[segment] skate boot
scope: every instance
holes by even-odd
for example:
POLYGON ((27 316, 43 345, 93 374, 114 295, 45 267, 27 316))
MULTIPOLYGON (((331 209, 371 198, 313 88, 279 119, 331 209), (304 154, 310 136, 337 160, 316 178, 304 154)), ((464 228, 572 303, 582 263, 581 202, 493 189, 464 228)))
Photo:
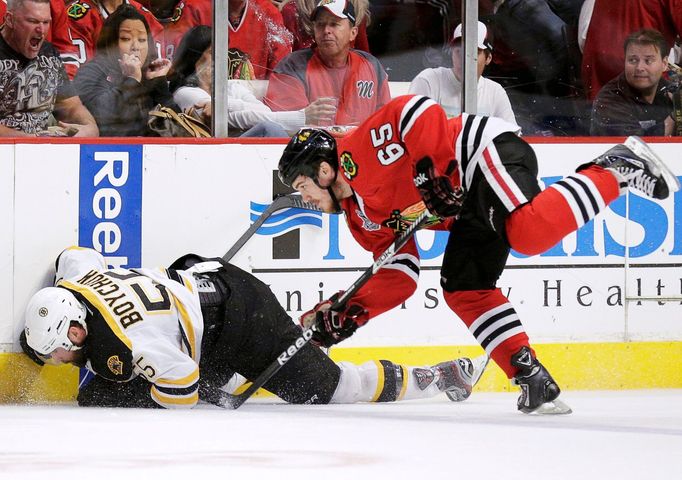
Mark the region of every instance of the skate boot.
POLYGON ((521 395, 516 403, 519 409, 524 413, 552 414, 571 413, 571 409, 558 398, 561 390, 547 370, 533 355, 528 347, 523 347, 512 356, 511 364, 520 369, 512 380, 512 384, 517 385, 521 388, 521 395))
POLYGON ((433 367, 436 377, 436 383, 440 391, 445 392, 450 401, 459 402, 466 400, 471 394, 472 389, 476 384, 480 378, 488 363, 489 358, 486 354, 472 359, 465 357, 446 362, 439 363, 433 367))
POLYGON ((675 175, 651 149, 643 140, 636 136, 629 136, 623 144, 615 146, 593 161, 598 165, 615 172, 621 181, 621 188, 629 187, 643 192, 646 196, 657 199, 666 199, 671 192, 677 192, 680 188, 680 183, 675 175))

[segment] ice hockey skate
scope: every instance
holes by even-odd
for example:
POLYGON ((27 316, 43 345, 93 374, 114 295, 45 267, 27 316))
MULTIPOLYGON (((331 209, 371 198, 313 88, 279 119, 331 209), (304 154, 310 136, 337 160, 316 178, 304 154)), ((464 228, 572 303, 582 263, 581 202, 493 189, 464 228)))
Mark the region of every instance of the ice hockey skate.
POLYGON ((517 402, 518 409, 522 412, 528 414, 568 414, 573 411, 563 401, 559 400, 560 388, 542 364, 533 355, 529 347, 525 346, 512 356, 511 364, 519 368, 518 372, 512 380, 513 384, 519 386, 521 390, 521 394, 517 402))
POLYGON ((626 186, 640 191, 649 197, 657 199, 665 199, 672 193, 680 190, 680 182, 670 169, 653 151, 643 140, 636 136, 629 136, 624 144, 616 145, 595 160, 596 164, 617 173, 624 183, 620 186, 626 186))
POLYGON ((460 402, 466 400, 471 394, 472 389, 477 383, 484 371, 489 361, 489 357, 485 354, 478 357, 471 359, 465 357, 446 362, 439 363, 433 367, 436 374, 438 388, 445 393, 450 400, 456 402, 460 402))

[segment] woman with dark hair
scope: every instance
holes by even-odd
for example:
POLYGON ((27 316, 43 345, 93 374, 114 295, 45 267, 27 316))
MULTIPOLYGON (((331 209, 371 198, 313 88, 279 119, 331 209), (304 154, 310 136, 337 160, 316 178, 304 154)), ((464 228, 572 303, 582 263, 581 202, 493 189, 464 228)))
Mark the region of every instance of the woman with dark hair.
POLYGON ((93 60, 80 67, 75 79, 75 87, 82 101, 97 120, 101 136, 149 136, 153 135, 147 124, 149 112, 158 104, 177 109, 169 90, 166 75, 170 67, 170 60, 157 58, 149 26, 144 16, 135 8, 127 4, 123 4, 108 17, 103 26, 98 39, 96 54, 93 60))
MULTIPOLYGON (((229 70, 231 79, 228 84, 228 128, 241 132, 241 136, 256 137, 287 137, 307 123, 316 122, 320 116, 326 114, 326 104, 315 102, 302 110, 274 112, 256 97, 246 85, 238 79, 254 77, 248 73, 250 67, 248 61, 239 57, 233 52, 229 52, 229 70)), ((185 34, 176 52, 169 77, 174 100, 183 110, 194 107, 202 114, 206 124, 211 124, 212 56, 212 32, 210 26, 196 26, 185 34)))

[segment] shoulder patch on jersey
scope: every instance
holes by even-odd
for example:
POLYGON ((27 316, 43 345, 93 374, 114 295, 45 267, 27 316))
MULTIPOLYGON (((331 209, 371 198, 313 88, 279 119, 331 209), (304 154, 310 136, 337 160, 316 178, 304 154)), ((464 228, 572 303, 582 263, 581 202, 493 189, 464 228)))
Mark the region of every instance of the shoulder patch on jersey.
POLYGON ((119 359, 118 355, 113 355, 108 358, 107 362, 107 366, 111 372, 115 375, 119 376, 123 375, 123 362, 119 359))
POLYGON ((68 17, 75 20, 79 20, 83 18, 87 14, 91 7, 89 4, 83 3, 79 0, 78 0, 67 7, 67 13, 68 17))
POLYGON ((358 165, 354 161, 350 152, 346 151, 342 153, 340 158, 341 162, 341 166, 344 171, 344 175, 348 180, 352 180, 356 176, 358 172, 358 165))

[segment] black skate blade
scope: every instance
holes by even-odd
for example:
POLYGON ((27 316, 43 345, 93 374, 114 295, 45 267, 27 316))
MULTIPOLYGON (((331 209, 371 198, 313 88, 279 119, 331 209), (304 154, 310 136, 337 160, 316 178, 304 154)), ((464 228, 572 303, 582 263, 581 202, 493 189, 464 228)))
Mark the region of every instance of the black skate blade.
POLYGON ((558 398, 553 401, 546 402, 541 405, 536 409, 531 412, 528 412, 528 414, 533 415, 557 415, 572 414, 572 409, 568 405, 558 398))

